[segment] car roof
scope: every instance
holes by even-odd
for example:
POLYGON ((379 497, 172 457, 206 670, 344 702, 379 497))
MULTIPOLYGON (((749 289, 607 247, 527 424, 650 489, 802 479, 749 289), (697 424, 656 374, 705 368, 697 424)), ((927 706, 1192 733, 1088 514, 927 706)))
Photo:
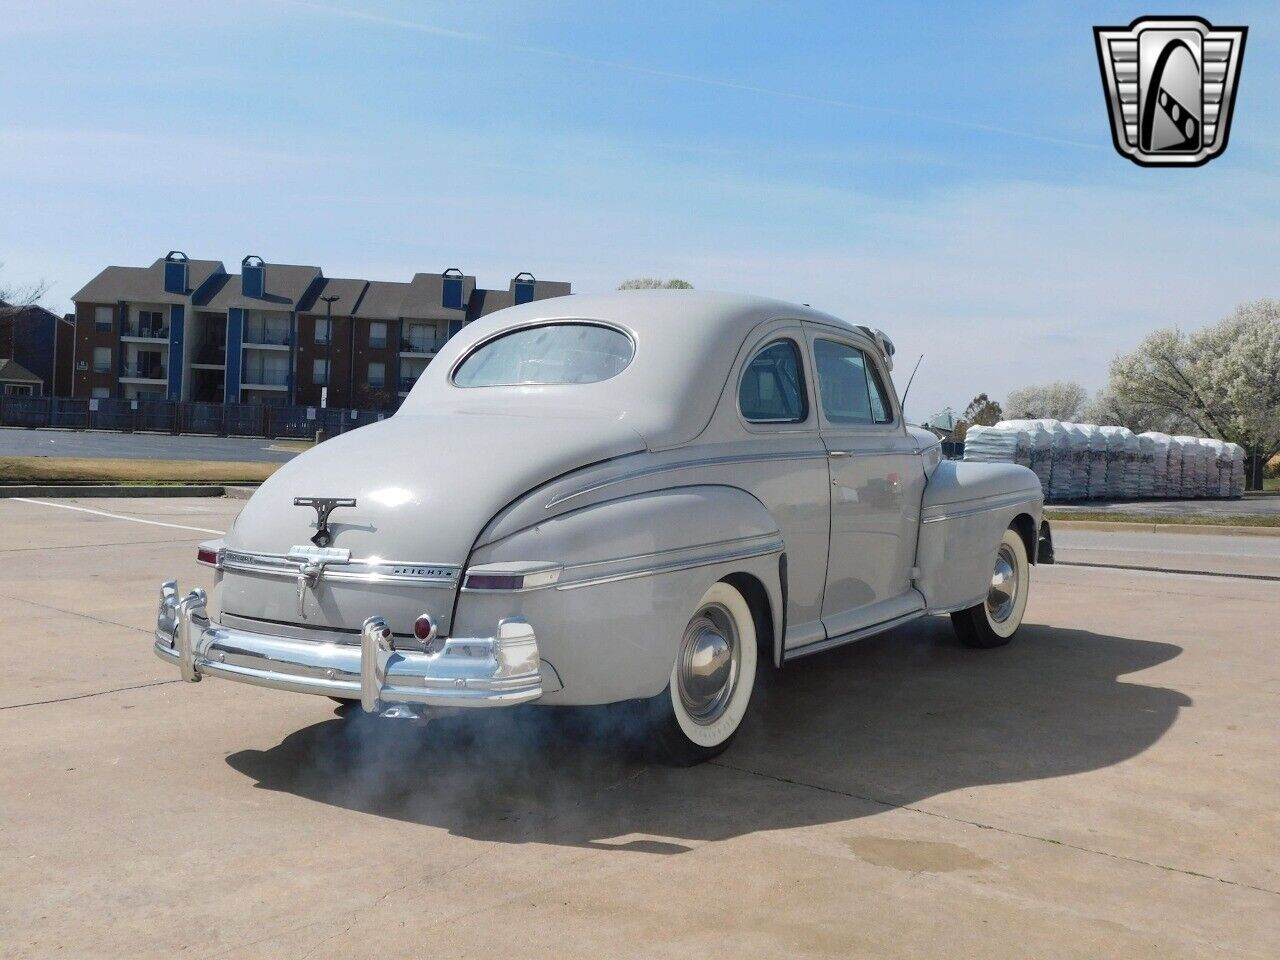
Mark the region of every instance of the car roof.
POLYGON ((526 415, 541 407, 549 415, 565 405, 598 410, 600 415, 616 417, 643 437, 651 449, 666 448, 693 440, 708 424, 744 339, 763 322, 779 319, 811 320, 843 329, 853 335, 866 336, 866 331, 819 310, 774 299, 740 294, 685 290, 643 290, 557 297, 503 309, 470 324, 451 338, 420 379, 401 408, 406 414, 425 413, 445 405, 518 406, 526 415), (596 321, 623 329, 636 341, 636 355, 629 366, 613 378, 592 384, 459 389, 448 380, 457 362, 478 345, 508 330, 537 323, 570 320, 596 321))

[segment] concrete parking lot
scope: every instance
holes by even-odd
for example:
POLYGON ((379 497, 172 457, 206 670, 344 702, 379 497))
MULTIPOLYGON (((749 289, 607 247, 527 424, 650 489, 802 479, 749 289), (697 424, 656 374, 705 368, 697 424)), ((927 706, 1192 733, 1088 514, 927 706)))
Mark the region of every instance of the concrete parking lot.
POLYGON ((0 955, 7 957, 690 957, 1273 957, 1280 953, 1280 697, 1280 586, 1269 581, 1070 566, 1037 569, 1027 623, 1011 647, 983 653, 958 646, 945 619, 933 619, 794 665, 762 690, 746 729, 720 760, 691 770, 662 769, 619 755, 608 736, 528 710, 430 724, 340 721, 329 702, 217 681, 184 685, 149 652, 157 585, 169 575, 192 587, 209 579, 194 562, 195 544, 228 525, 241 503, 213 499, 0 502, 0 955))

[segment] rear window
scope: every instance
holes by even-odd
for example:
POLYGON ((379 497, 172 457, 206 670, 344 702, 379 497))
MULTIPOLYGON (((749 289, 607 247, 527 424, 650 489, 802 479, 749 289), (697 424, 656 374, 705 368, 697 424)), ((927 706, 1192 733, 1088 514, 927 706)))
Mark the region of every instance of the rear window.
POLYGON ((584 384, 610 379, 627 367, 634 355, 634 345, 629 336, 614 328, 588 323, 555 323, 517 330, 484 343, 465 358, 455 371, 453 381, 459 387, 475 387, 530 384, 584 384))

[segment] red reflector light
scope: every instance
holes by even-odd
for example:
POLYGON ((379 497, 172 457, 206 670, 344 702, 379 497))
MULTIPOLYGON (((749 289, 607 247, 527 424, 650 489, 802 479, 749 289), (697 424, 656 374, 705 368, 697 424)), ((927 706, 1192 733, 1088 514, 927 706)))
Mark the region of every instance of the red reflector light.
POLYGON ((519 590, 523 589, 525 579, 523 575, 468 574, 465 584, 466 588, 477 590, 519 590))
POLYGON ((421 641, 428 641, 434 638, 436 630, 435 626, 428 615, 424 614, 416 619, 414 625, 414 634, 417 639, 421 641))
POLYGON ((197 561, 203 564, 217 567, 218 555, 216 550, 203 547, 199 547, 197 553, 197 561))

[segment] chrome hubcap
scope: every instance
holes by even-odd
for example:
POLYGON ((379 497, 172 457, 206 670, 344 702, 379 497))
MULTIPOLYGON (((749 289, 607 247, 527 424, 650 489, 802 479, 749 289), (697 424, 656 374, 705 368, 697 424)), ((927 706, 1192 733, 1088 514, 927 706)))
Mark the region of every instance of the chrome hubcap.
POLYGON ((1019 588, 1016 559, 1011 548, 1006 544, 1001 544, 996 559, 986 604, 989 616, 993 622, 1002 623, 1011 615, 1016 603, 1019 588))
POLYGON ((740 652, 737 631, 729 612, 716 603, 703 608, 692 618, 683 636, 679 655, 677 675, 678 694, 685 710, 695 722, 704 725, 713 723, 722 715, 730 700, 737 681, 740 652))

